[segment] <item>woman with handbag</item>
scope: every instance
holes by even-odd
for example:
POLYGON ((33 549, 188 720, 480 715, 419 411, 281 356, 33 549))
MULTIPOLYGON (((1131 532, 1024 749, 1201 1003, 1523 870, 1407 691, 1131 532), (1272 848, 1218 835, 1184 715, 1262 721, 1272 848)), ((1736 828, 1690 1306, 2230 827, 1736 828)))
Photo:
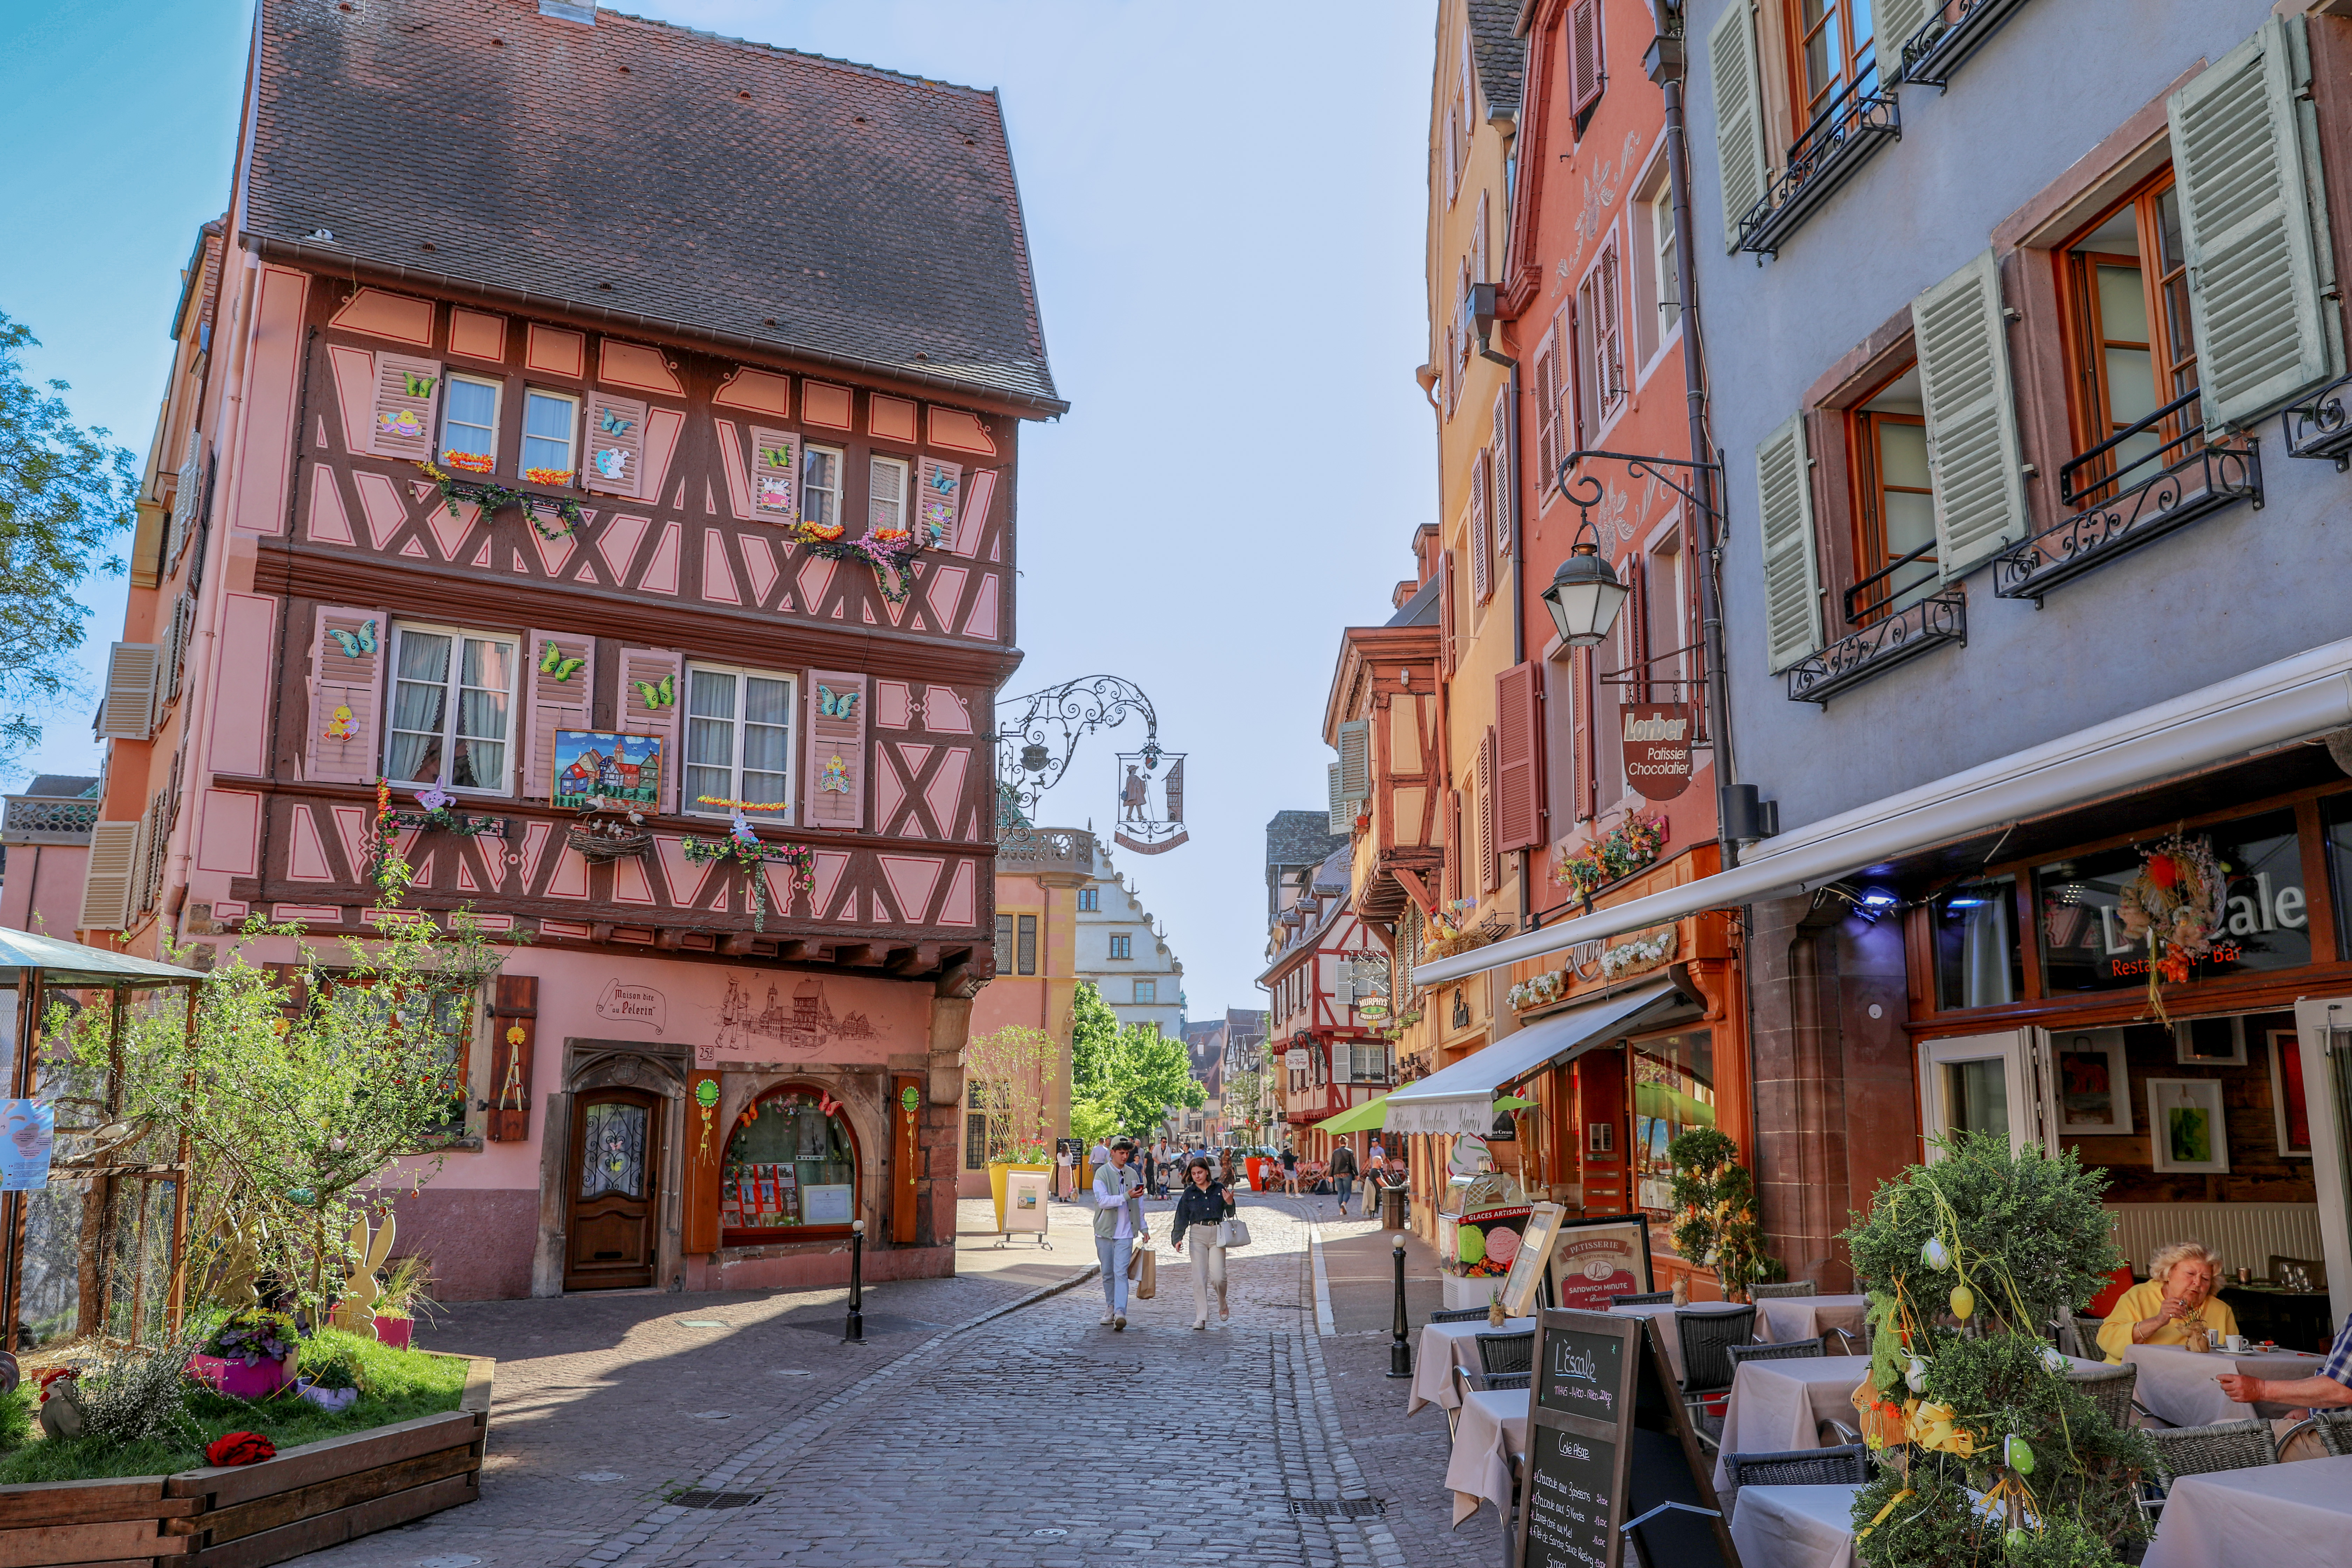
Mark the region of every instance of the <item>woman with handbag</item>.
POLYGON ((1220 1321, 1228 1320, 1224 1225, 1233 1218, 1236 1206, 1228 1190, 1216 1180, 1206 1158, 1193 1158, 1186 1171, 1187 1184, 1177 1202, 1171 1245, 1183 1248, 1190 1232, 1189 1250, 1195 1311, 1194 1330, 1206 1329, 1210 1291, 1216 1293, 1220 1321))

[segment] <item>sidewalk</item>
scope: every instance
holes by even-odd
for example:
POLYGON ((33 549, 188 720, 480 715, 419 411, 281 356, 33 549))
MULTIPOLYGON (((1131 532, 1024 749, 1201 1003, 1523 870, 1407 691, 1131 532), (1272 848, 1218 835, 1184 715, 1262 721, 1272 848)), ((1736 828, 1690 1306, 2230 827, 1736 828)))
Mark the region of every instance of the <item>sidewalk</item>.
POLYGON ((1014 1233, 1009 1241, 996 1229, 992 1200, 983 1197, 957 1200, 958 1226, 954 1264, 958 1276, 981 1276, 1000 1283, 1031 1289, 1061 1282, 1097 1265, 1091 1212, 1076 1204, 1056 1202, 1048 1205, 1047 1248, 1034 1233, 1014 1233))
POLYGON ((1392 1244, 1397 1235, 1405 1237, 1405 1295, 1408 1332, 1412 1335, 1443 1303, 1442 1279, 1434 1250, 1414 1233, 1381 1230, 1377 1220, 1332 1219, 1318 1222, 1320 1264, 1318 1272, 1318 1307, 1328 1301, 1327 1334, 1390 1333, 1393 1316, 1395 1274, 1392 1244))

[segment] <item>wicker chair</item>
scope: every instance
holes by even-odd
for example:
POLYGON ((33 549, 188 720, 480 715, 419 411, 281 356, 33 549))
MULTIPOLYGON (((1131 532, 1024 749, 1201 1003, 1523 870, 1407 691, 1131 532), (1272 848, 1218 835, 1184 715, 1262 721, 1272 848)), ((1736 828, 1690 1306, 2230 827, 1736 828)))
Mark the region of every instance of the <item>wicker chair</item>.
POLYGON ((1511 1333, 1482 1333, 1475 1336, 1482 1374, 1486 1376, 1532 1373, 1535 1333, 1532 1330, 1511 1333))
POLYGON ((1706 1398, 1729 1392, 1736 1374, 1736 1363, 1727 1352, 1730 1347, 1752 1342, 1757 1310, 1752 1304, 1728 1312, 1679 1310, 1674 1315, 1682 1352, 1684 1401, 1702 1446, 1711 1450, 1719 1448, 1720 1418, 1709 1419, 1705 1409, 1706 1398))
POLYGON ((2105 1354, 2098 1343, 2098 1334, 2106 1321, 2103 1318, 2070 1313, 2062 1315, 2055 1324, 2057 1347, 2064 1353, 2086 1360, 2102 1360, 2105 1354))
POLYGON ((1748 1289, 1751 1300, 1789 1298, 1811 1297, 1818 1294, 1818 1284, 1814 1281, 1791 1281, 1793 1282, 1755 1284, 1748 1289))
POLYGON ((1726 1453, 1722 1458, 1732 1486, 1867 1484, 1870 1479, 1866 1447, 1858 1444, 1828 1448, 1772 1453, 1726 1453))
POLYGON ((1531 1388, 1531 1373, 1485 1374, 1480 1377, 1480 1391, 1527 1390, 1531 1388))
POLYGON ((1612 1296, 1610 1304, 1612 1309, 1632 1306, 1665 1304, 1673 1301, 1673 1292, 1668 1290, 1644 1293, 1617 1295, 1612 1296))
POLYGON ((2134 1400, 2138 1367, 2126 1363, 2122 1366, 2104 1367, 2093 1372, 2076 1373, 2068 1379, 2082 1392, 2090 1397, 2106 1417, 2118 1428, 2128 1429, 2133 1426, 2134 1400))
POLYGON ((1433 1324, 1486 1320, 1489 1317, 1489 1309, 1482 1307, 1458 1310, 1433 1311, 1427 1321, 1433 1324))
POLYGON ((1746 1362, 1779 1359, 1819 1358, 1825 1354, 1823 1337, 1780 1343, 1757 1344, 1737 1344, 1727 1346, 1724 1352, 1734 1366, 1735 1379, 1738 1366, 1746 1362))
POLYGON ((2276 1438, 2275 1448, 2283 1456, 2288 1445, 2307 1429, 2315 1430, 2327 1454, 2333 1457, 2352 1456, 2352 1409, 2315 1410, 2276 1438))
MULTIPOLYGON (((2256 1418, 2197 1426, 2151 1429, 2144 1433, 2155 1445, 2166 1470, 2173 1480, 2188 1476, 2272 1465, 2278 1462, 2269 1422, 2256 1418)), ((2164 1502, 2163 1494, 2151 1485, 2140 1500, 2141 1510, 2152 1520, 2158 1518, 2164 1502)))

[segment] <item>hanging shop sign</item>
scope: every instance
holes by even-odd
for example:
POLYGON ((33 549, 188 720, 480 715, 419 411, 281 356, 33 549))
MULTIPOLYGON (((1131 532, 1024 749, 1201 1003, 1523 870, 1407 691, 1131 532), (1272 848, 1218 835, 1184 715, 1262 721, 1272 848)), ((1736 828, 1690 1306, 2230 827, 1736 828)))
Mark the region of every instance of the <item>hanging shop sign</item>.
POLYGON ((1285 1053, 1284 1065, 1287 1070, 1304 1072, 1310 1068, 1309 1052, 1303 1047, 1293 1047, 1285 1053))
POLYGON ((1654 802, 1673 799, 1685 792, 1691 779, 1692 710, 1686 705, 1638 703, 1622 707, 1622 740, 1625 778, 1643 798, 1654 802))
POLYGON ((1186 755, 1147 747, 1143 752, 1116 755, 1120 773, 1115 843, 1141 854, 1161 854, 1187 841, 1183 813, 1184 763, 1186 755))

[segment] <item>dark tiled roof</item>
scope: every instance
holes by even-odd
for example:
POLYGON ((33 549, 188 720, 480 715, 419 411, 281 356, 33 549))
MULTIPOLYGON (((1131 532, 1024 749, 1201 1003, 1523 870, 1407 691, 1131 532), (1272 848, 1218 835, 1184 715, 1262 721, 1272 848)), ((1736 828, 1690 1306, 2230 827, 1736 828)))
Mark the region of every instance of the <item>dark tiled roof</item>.
POLYGON ((1291 810, 1277 812, 1266 827, 1266 864, 1270 867, 1300 867, 1320 864, 1335 847, 1346 842, 1345 837, 1328 832, 1328 812, 1291 810))
POLYGON ((1384 625, 1390 628, 1437 625, 1440 618, 1439 589, 1441 578, 1433 576, 1420 586, 1384 625))
POLYGON ((41 774, 35 776, 20 793, 25 795, 51 798, 76 799, 93 796, 100 780, 97 776, 41 774))
POLYGON ((603 11, 593 26, 541 16, 530 0, 367 0, 343 10, 324 0, 262 0, 262 77, 243 232, 275 248, 329 263, 344 258, 648 322, 1058 409, 1036 310, 1024 226, 997 94, 603 11))
POLYGON ((1473 60, 1484 96, 1490 108, 1517 111, 1521 99, 1526 42, 1516 35, 1521 0, 1466 0, 1473 47, 1473 60))
POLYGON ((1330 894, 1344 895, 1349 891, 1351 879, 1351 852, 1349 841, 1342 839, 1339 847, 1321 862, 1313 878, 1310 890, 1318 896, 1330 894))

